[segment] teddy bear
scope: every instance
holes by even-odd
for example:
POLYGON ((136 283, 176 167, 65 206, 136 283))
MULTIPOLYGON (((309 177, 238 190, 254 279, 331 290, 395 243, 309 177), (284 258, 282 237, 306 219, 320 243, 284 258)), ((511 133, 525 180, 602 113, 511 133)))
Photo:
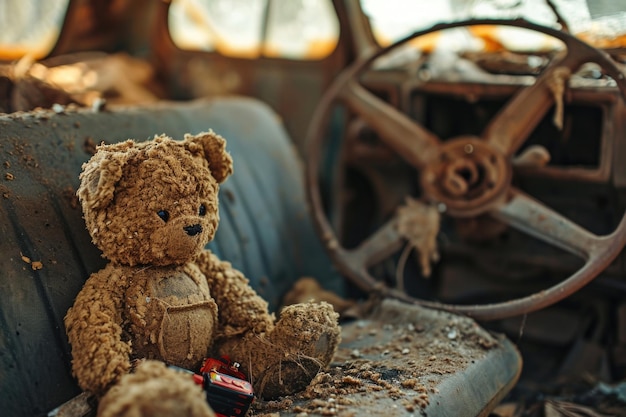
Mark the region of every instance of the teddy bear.
POLYGON ((278 319, 268 311, 268 305, 249 284, 248 279, 228 262, 220 259, 204 246, 213 239, 219 223, 218 200, 219 185, 233 172, 233 161, 226 149, 226 140, 211 130, 177 140, 164 135, 142 142, 131 140, 109 145, 101 144, 83 168, 77 193, 91 238, 108 262, 102 269, 91 274, 75 299, 64 320, 72 354, 72 370, 81 388, 99 398, 98 416, 182 415, 213 416, 200 387, 194 384, 188 374, 177 371, 175 367, 198 370, 205 358, 226 355, 239 364, 252 383, 257 396, 269 399, 303 390, 319 371, 329 364, 340 340, 338 315, 329 304, 308 302, 284 307, 278 319))

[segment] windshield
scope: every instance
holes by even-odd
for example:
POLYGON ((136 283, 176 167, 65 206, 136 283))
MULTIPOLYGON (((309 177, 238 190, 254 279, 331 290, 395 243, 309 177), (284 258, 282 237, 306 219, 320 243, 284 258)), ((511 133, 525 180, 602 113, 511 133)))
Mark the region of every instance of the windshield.
POLYGON ((339 23, 330 0, 292 0, 286 1, 252 0, 172 0, 168 21, 171 35, 178 47, 188 50, 214 51, 231 57, 256 58, 260 56, 301 60, 311 60, 324 58, 335 49, 339 35, 339 23))
MULTIPOLYGON (((384 46, 402 38, 415 31, 425 29, 437 23, 483 18, 502 19, 510 19, 523 18, 534 23, 567 31, 592 44, 597 47, 609 48, 626 46, 626 0, 437 0, 361 0, 363 10, 369 18, 377 41, 384 46)), ((465 33, 421 40, 432 48, 440 47, 469 50, 484 49, 500 49, 533 51, 555 49, 562 45, 558 42, 551 42, 547 36, 512 27, 498 27, 459 31, 465 33)))
POLYGON ((28 54, 33 58, 41 58, 47 54, 55 44, 61 28, 69 0, 48 0, 44 1, 26 0, 1 0, 0 5, 0 52, 0 58, 9 60, 16 59, 28 54))

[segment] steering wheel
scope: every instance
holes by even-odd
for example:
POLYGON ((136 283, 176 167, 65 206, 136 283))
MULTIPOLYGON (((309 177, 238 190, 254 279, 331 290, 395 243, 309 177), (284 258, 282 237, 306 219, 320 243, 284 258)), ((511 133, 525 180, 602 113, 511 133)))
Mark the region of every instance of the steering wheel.
POLYGON ((597 62, 616 83, 624 100, 626 96, 626 81, 624 75, 608 55, 566 33, 520 20, 474 20, 439 25, 413 34, 356 62, 341 73, 323 96, 314 113, 307 137, 307 164, 306 168, 307 192, 316 228, 334 263, 357 287, 367 292, 467 315, 480 320, 492 320, 528 313, 548 306, 574 293, 599 275, 618 255, 626 243, 626 213, 612 234, 601 236, 594 234, 511 185, 514 155, 555 102, 549 85, 556 76, 574 73, 583 63, 597 62), (549 288, 525 297, 492 304, 456 305, 416 299, 375 279, 368 271, 369 267, 391 256, 401 248, 405 239, 398 231, 398 215, 394 216, 358 246, 349 250, 341 246, 324 212, 318 180, 321 157, 325 144, 324 129, 328 122, 331 108, 336 101, 342 102, 380 136, 381 140, 409 164, 419 170, 423 199, 446 208, 447 215, 457 218, 465 218, 488 215, 523 232, 569 252, 583 259, 585 264, 572 275, 549 288), (436 31, 472 25, 496 25, 522 27, 549 35, 562 41, 568 49, 552 60, 532 85, 518 91, 488 124, 480 136, 464 135, 443 141, 435 134, 365 89, 358 81, 359 77, 376 59, 410 40, 436 31))

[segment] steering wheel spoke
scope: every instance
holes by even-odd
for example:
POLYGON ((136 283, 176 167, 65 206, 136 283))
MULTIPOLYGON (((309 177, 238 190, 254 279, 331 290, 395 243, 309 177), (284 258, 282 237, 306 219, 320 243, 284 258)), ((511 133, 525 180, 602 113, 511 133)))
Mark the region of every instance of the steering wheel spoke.
POLYGON ((404 239, 398 231, 398 217, 394 216, 358 246, 352 249, 346 249, 338 245, 333 244, 329 251, 330 256, 336 261, 342 273, 346 274, 356 286, 365 291, 371 291, 378 288, 386 292, 383 285, 368 273, 368 267, 376 264, 390 256, 401 248, 404 239))
POLYGON ((361 269, 369 267, 376 264, 390 256, 401 248, 404 240, 403 236, 399 233, 397 228, 398 222, 397 216, 394 216, 364 241, 357 247, 353 249, 345 251, 345 255, 354 269, 361 269))
POLYGON ((426 163, 434 159, 439 153, 440 142, 437 136, 370 92, 353 80, 349 80, 341 90, 339 97, 350 109, 361 117, 369 127, 376 131, 383 141, 395 151, 410 164, 418 168, 424 167, 426 163))
POLYGON ((591 258, 604 249, 607 241, 603 238, 592 233, 535 199, 516 189, 511 189, 508 201, 493 209, 490 214, 496 218, 527 234, 565 250, 586 260, 591 258))
POLYGON ((482 136, 484 140, 502 153, 505 157, 512 157, 547 113, 555 102, 555 94, 559 84, 566 84, 571 74, 586 60, 586 56, 568 51, 565 56, 554 60, 549 67, 544 70, 531 86, 524 88, 515 95, 487 126, 484 130, 482 136))

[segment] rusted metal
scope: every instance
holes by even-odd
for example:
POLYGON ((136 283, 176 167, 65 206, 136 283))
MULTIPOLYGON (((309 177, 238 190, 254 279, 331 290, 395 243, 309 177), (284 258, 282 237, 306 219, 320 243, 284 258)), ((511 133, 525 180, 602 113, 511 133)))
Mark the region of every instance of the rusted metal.
MULTIPOLYGON (((624 104, 620 98, 620 92, 607 81, 598 82, 593 86, 586 85, 577 78, 571 78, 567 94, 567 102, 571 105, 585 105, 601 109, 602 117, 601 126, 598 127, 598 144, 600 151, 597 166, 555 165, 548 165, 540 167, 520 167, 514 164, 515 173, 528 177, 537 177, 573 181, 605 183, 617 173, 619 179, 625 178, 621 164, 615 164, 613 160, 624 152, 615 152, 615 148, 622 148, 621 141, 611 139, 621 137, 622 125, 620 112, 624 112, 624 104)), ((426 83, 409 79, 402 83, 402 97, 409 97, 417 92, 426 95, 434 95, 474 102, 479 98, 486 100, 502 101, 532 84, 527 82, 530 77, 516 77, 499 75, 481 83, 472 82, 453 83, 438 79, 426 83)), ((369 87, 374 74, 369 72, 364 83, 369 87)), ((382 83, 377 78, 374 86, 382 83)), ((404 108, 411 108, 405 104, 404 108)))
POLYGON ((417 124, 408 117, 372 94, 354 81, 348 80, 355 76, 349 71, 339 77, 346 77, 346 83, 338 93, 340 98, 372 128, 382 137, 384 141, 410 164, 420 168, 424 166, 437 156, 439 141, 436 135, 417 124), (380 114, 385 114, 386 118, 381 118, 380 114))
POLYGON ((511 164, 500 152, 478 138, 468 136, 454 139, 446 142, 439 147, 440 151, 439 158, 427 165, 423 171, 422 180, 422 186, 427 199, 437 204, 444 204, 447 213, 456 217, 473 217, 486 212, 489 208, 502 201, 505 195, 511 179, 511 164))
POLYGON ((554 95, 549 86, 552 75, 563 67, 573 72, 585 62, 597 62, 615 81, 624 100, 626 96, 626 82, 624 75, 608 55, 563 32, 522 21, 473 20, 433 26, 430 30, 418 32, 356 63, 340 75, 321 100, 311 122, 307 140, 309 158, 307 166, 307 190, 316 226, 325 240, 331 256, 339 269, 361 289, 410 302, 469 315, 482 320, 498 319, 528 313, 548 306, 570 295, 591 281, 615 259, 626 243, 626 214, 614 232, 606 236, 595 235, 511 186, 514 155, 555 102, 554 95), (441 206, 449 216, 460 218, 487 214, 523 232, 567 251, 585 260, 583 267, 568 278, 549 288, 529 296, 500 303, 480 305, 453 305, 419 300, 377 281, 368 271, 368 267, 396 252, 404 242, 396 227, 397 217, 393 218, 355 249, 347 250, 340 245, 324 213, 318 183, 319 167, 324 146, 323 129, 327 122, 329 110, 336 101, 341 101, 380 135, 380 139, 410 164, 422 172, 423 198, 441 206), (479 138, 462 136, 443 142, 435 134, 374 95, 358 84, 359 77, 377 58, 412 39, 432 32, 456 27, 487 24, 521 27, 544 33, 561 40, 567 47, 567 52, 554 60, 530 86, 521 89, 489 123, 479 138))

